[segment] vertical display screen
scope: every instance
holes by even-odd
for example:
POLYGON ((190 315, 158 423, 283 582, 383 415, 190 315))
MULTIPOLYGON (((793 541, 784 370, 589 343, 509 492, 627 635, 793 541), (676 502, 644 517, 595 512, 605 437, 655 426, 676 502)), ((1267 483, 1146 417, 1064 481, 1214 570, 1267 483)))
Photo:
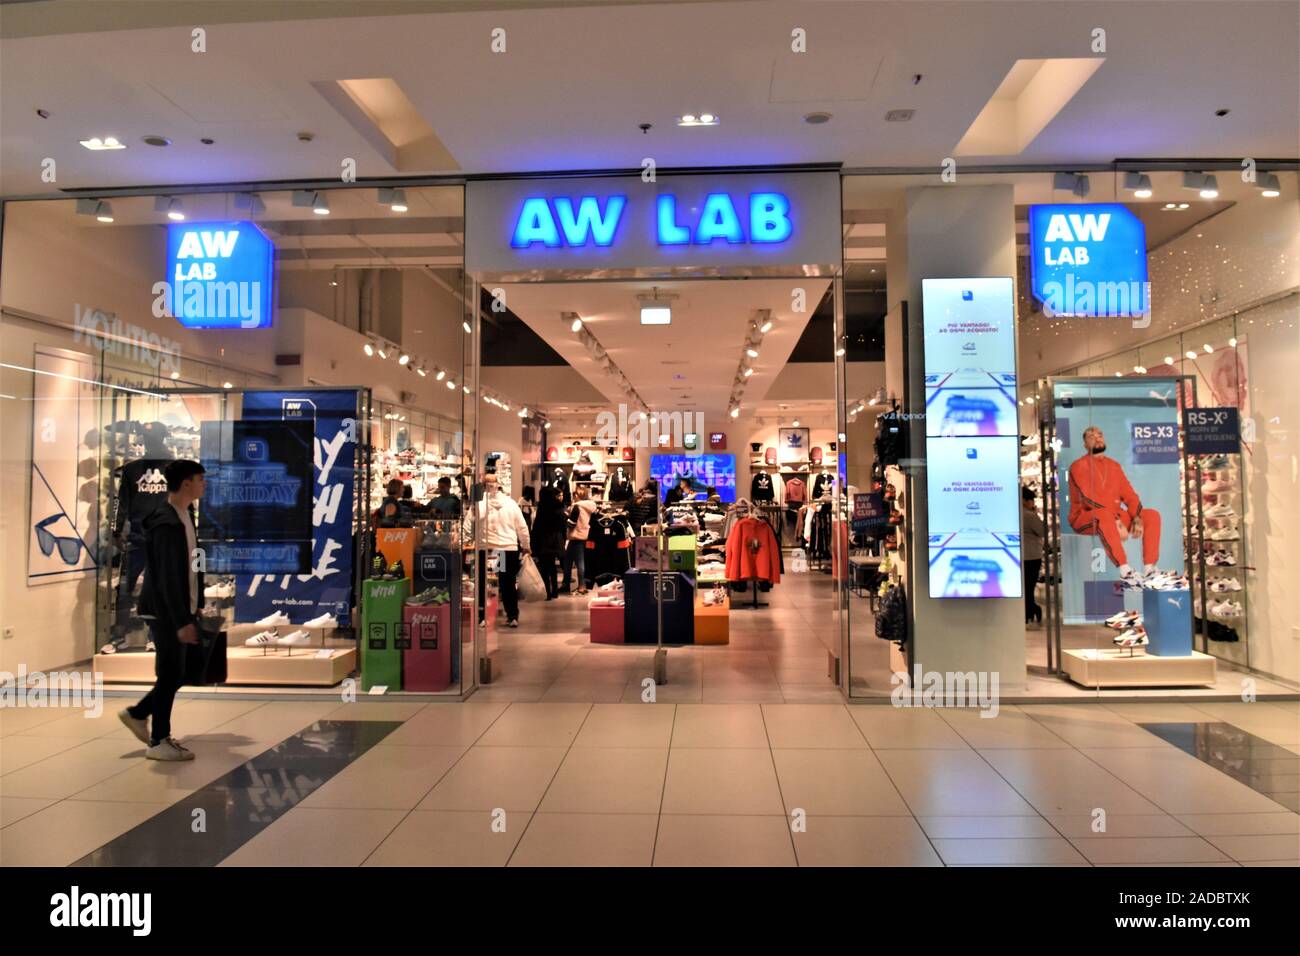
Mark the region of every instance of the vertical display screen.
POLYGON ((933 598, 1021 598, 1023 594, 1020 535, 1019 438, 1016 392, 1014 286, 1012 278, 923 279, 927 459, 929 596, 933 598))

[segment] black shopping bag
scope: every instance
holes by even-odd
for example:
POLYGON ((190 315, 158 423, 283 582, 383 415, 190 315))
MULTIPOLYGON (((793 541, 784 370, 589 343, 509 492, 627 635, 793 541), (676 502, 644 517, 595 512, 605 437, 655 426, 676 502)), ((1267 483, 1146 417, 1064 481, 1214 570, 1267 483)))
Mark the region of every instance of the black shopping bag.
POLYGON ((226 632, 218 627, 206 625, 201 621, 196 625, 199 637, 197 644, 183 645, 185 653, 185 671, 184 684, 189 685, 211 685, 223 683, 227 680, 227 645, 226 632))

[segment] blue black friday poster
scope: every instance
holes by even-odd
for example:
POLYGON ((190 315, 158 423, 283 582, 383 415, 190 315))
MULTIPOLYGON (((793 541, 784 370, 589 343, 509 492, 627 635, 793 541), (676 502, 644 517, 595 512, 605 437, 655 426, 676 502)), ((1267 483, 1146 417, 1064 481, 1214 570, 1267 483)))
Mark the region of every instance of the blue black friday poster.
POLYGON ((236 576, 236 622, 255 622, 279 610, 287 615, 291 624, 299 624, 328 612, 342 625, 349 623, 353 568, 352 532, 355 485, 358 393, 354 390, 252 391, 243 395, 243 420, 312 421, 314 436, 312 477, 313 539, 311 572, 304 574, 243 574, 236 576))

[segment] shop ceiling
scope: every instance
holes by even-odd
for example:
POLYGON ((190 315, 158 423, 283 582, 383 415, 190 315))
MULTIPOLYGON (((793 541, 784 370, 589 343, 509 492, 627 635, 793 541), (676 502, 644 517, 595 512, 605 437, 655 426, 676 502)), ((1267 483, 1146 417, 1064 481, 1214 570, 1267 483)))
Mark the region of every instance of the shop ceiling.
POLYGON ((639 168, 647 156, 664 168, 840 162, 847 167, 939 167, 1020 60, 1091 57, 1094 28, 1107 30, 1106 62, 1016 156, 961 156, 961 161, 1062 165, 1109 162, 1116 157, 1295 156, 1300 104, 1300 11, 1294 3, 1047 3, 754 3, 624 4, 406 4, 348 5, 355 11, 459 10, 398 16, 301 18, 298 7, 338 13, 338 4, 263 4, 265 22, 239 22, 218 4, 8 4, 0 49, 0 195, 35 195, 65 189, 193 183, 338 180, 351 159, 359 176, 639 168), (405 167, 397 143, 377 140, 375 123, 326 93, 342 80, 390 79, 448 156, 443 168, 405 167), (191 32, 198 10, 213 10, 204 53, 192 52, 191 32), (78 140, 116 135, 128 149, 90 153, 78 140), (721 118, 715 127, 678 127, 677 116, 708 111, 721 118), (114 7, 112 34, 82 32, 101 24, 96 7, 114 7), (806 31, 807 53, 791 51, 791 29, 806 31), (506 29, 504 52, 491 51, 492 29, 506 29), (41 180, 45 158, 57 160, 57 180, 41 180), (909 122, 886 122, 887 111, 914 110, 909 122), (151 133, 172 140, 163 149, 141 143, 151 133), (830 122, 810 126, 805 115, 830 112, 830 122))
MULTIPOLYGON (((523 283, 505 287, 510 309, 616 406, 625 399, 571 330, 572 312, 578 315, 647 404, 654 410, 700 412, 719 417, 725 412, 750 327, 760 309, 769 309, 775 326, 764 337, 745 389, 745 406, 761 402, 785 366, 812 312, 792 312, 791 279, 700 280, 696 281, 642 282, 523 283), (638 296, 655 293, 672 296, 673 321, 667 326, 640 325, 638 296)), ((825 293, 830 281, 822 277, 796 280, 806 291, 806 301, 814 306, 825 293)), ((828 398, 834 382, 826 382, 828 398)))

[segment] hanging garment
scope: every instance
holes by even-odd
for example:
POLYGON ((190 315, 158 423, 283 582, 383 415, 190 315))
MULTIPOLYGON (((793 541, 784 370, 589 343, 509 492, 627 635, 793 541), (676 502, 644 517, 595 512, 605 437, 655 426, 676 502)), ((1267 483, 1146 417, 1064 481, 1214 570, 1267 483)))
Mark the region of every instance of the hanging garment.
POLYGON ((895 642, 901 647, 907 641, 907 616, 905 594, 901 585, 889 588, 881 599, 875 622, 876 636, 881 639, 895 642))
POLYGON ((633 537, 628 523, 623 516, 603 515, 592 521, 586 542, 585 571, 588 577, 593 579, 604 574, 620 576, 631 568, 632 541, 633 537))
POLYGON ((811 497, 815 501, 821 498, 823 494, 833 494, 835 485, 835 477, 831 473, 823 471, 816 478, 813 485, 813 489, 811 497))
POLYGON ((756 579, 780 583, 780 548, 774 532, 770 525, 761 518, 750 516, 738 520, 732 529, 726 543, 726 572, 728 581, 756 579))
POLYGON ((610 501, 626 501, 633 498, 633 487, 631 481, 619 472, 615 472, 610 480, 606 498, 610 501))
POLYGON ((785 482, 785 490, 784 501, 787 506, 797 506, 803 503, 806 499, 806 485, 801 479, 794 477, 785 482))
POLYGON ((772 479, 767 473, 761 471, 753 476, 751 484, 751 498, 755 501, 775 501, 775 496, 772 479))

